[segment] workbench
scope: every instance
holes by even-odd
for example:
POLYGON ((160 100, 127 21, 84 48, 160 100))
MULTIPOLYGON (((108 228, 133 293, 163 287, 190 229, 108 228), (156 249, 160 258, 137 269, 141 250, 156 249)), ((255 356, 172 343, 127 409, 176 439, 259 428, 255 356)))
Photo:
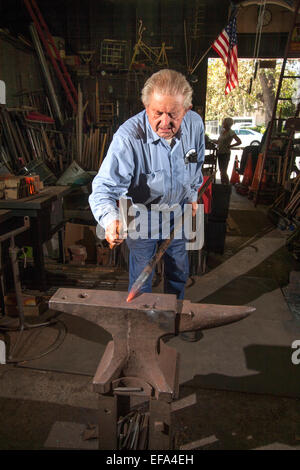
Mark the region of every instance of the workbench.
POLYGON ((13 216, 13 212, 10 210, 8 210, 0 209, 0 224, 2 224, 12 217, 13 216))
MULTIPOLYGON (((22 246, 32 246, 33 251, 34 275, 35 288, 42 290, 47 288, 45 267, 44 262, 43 243, 51 239, 54 234, 58 232, 59 238, 60 258, 63 259, 63 241, 62 230, 64 226, 63 203, 63 197, 72 190, 70 186, 47 186, 40 193, 29 197, 15 200, 11 199, 5 200, 0 199, 0 210, 11 211, 10 217, 14 217, 15 220, 23 220, 24 216, 30 217, 30 230, 17 238, 16 243, 22 242, 22 246)), ((8 214, 3 214, 3 218, 8 217, 8 214)))

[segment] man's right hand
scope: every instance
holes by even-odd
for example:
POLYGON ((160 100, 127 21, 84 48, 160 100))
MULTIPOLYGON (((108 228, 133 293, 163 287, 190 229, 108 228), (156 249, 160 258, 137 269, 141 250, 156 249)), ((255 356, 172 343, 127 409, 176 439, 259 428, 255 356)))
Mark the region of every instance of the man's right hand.
POLYGON ((121 228, 122 230, 122 224, 120 220, 114 220, 114 221, 110 223, 107 227, 105 231, 105 237, 108 243, 109 243, 109 247, 112 249, 116 246, 120 245, 123 241, 123 238, 120 238, 121 228))

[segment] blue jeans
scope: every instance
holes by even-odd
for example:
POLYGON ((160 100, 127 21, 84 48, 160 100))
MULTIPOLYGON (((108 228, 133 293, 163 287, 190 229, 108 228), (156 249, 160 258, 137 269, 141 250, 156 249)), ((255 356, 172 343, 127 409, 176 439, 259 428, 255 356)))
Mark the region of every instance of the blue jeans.
MULTIPOLYGON (((164 293, 176 294, 178 299, 183 299, 185 286, 189 276, 189 265, 188 254, 185 248, 185 239, 173 239, 163 257, 164 261, 164 293)), ((129 237, 126 241, 130 251, 129 258, 129 283, 128 292, 137 278, 155 253, 157 245, 159 246, 163 240, 151 239, 140 239, 134 240, 129 237)), ((152 283, 154 272, 152 273, 142 287, 139 293, 146 292, 152 292, 152 283)))

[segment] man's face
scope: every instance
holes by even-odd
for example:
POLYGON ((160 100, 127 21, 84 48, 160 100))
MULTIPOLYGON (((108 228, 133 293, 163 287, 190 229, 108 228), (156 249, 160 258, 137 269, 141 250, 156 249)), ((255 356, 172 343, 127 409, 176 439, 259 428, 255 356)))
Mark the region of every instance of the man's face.
POLYGON ((152 129, 160 138, 170 139, 178 132, 183 118, 188 110, 183 107, 184 99, 182 95, 169 96, 171 95, 162 95, 154 91, 150 98, 148 107, 146 105, 146 112, 152 129))

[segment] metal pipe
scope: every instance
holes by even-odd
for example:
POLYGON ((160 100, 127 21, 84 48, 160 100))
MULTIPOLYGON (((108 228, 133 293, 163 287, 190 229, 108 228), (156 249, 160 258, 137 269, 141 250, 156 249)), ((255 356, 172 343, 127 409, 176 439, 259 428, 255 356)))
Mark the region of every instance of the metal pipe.
POLYGON ((37 53, 46 83, 50 96, 54 111, 54 113, 60 124, 62 126, 64 122, 63 118, 57 98, 51 77, 46 59, 42 48, 41 43, 34 24, 31 24, 29 28, 35 48, 37 53))
POLYGON ((42 29, 34 13, 28 0, 24 0, 24 2, 29 12, 29 13, 33 20, 40 37, 49 57, 54 68, 60 81, 62 86, 66 92, 67 98, 71 105, 73 109, 74 113, 76 113, 77 109, 76 105, 73 99, 67 84, 62 73, 59 68, 55 59, 52 54, 50 47, 47 41, 44 36, 42 29))
MULTIPOLYGON (((67 69, 64 63, 61 58, 60 54, 56 47, 55 43, 47 25, 43 17, 35 0, 31 0, 31 1, 33 7, 36 11, 37 17, 40 23, 44 29, 46 33, 48 41, 49 41, 55 53, 57 61, 58 61, 62 69, 64 77, 65 77, 68 83, 76 101, 78 101, 78 96, 77 91, 71 79, 67 69)), ((32 12, 33 14, 33 9, 32 12)))
POLYGON ((18 165, 19 161, 18 158, 18 154, 13 137, 11 131, 7 117, 7 112, 4 108, 0 109, 0 120, 2 124, 7 142, 8 146, 8 150, 12 153, 15 161, 15 165, 18 165))
POLYGON ((24 330, 25 325, 24 318, 24 310, 21 285, 19 271, 17 255, 19 250, 15 245, 15 239, 14 237, 23 232, 29 229, 30 225, 29 217, 25 216, 24 219, 24 225, 10 232, 0 236, 0 243, 10 238, 10 243, 9 252, 11 260, 14 281, 14 285, 16 294, 17 303, 19 315, 20 327, 20 331, 24 330))
POLYGON ((12 234, 9 251, 12 267, 13 272, 14 284, 17 302, 19 317, 20 326, 20 330, 24 330, 25 326, 24 313, 24 308, 22 296, 22 290, 21 286, 19 269, 17 256, 19 251, 19 248, 15 246, 14 236, 12 234))

